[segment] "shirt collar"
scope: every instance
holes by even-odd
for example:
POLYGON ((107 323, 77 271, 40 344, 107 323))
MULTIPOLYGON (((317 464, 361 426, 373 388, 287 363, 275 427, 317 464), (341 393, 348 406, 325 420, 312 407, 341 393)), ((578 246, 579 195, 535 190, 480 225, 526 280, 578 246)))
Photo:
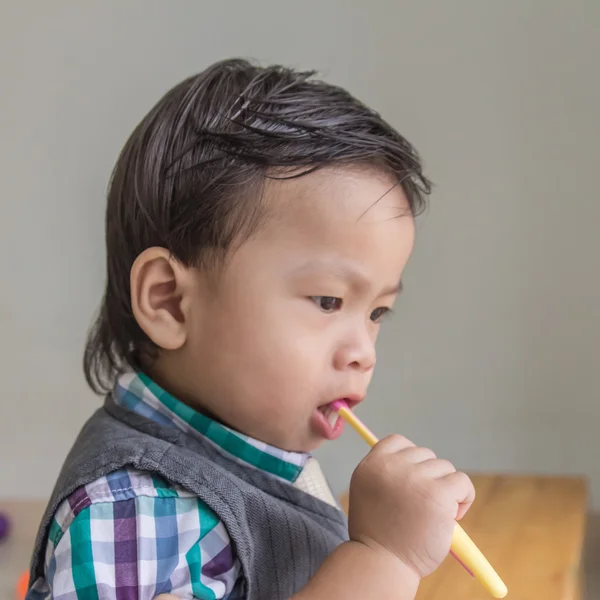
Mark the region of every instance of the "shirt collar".
POLYGON ((140 372, 129 372, 118 376, 113 395, 116 403, 122 407, 163 425, 176 427, 189 434, 198 436, 209 441, 227 455, 240 463, 253 467, 290 482, 295 482, 303 469, 308 458, 308 454, 285 451, 261 442, 227 427, 200 413, 177 399, 159 386, 145 374, 140 372))

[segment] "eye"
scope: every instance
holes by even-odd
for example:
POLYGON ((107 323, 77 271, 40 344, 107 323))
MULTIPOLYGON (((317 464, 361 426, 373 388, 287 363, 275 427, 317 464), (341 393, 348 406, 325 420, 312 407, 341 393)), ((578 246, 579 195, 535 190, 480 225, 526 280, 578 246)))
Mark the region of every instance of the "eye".
POLYGON ((342 299, 334 297, 326 296, 312 296, 311 298, 324 312, 329 313, 333 312, 340 309, 342 305, 342 299))
POLYGON ((385 315, 390 313, 391 309, 387 307, 379 307, 375 309, 371 312, 370 318, 372 322, 378 323, 385 315))

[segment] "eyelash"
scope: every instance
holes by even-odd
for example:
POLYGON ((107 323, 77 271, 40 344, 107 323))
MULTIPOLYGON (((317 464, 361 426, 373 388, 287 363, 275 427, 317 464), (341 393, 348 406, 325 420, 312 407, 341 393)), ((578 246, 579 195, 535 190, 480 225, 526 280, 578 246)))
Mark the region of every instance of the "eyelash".
POLYGON ((389 307, 381 307, 377 308, 372 312, 370 317, 373 322, 378 323, 385 317, 390 315, 392 311, 389 307), (373 315, 378 312, 378 316, 375 318, 373 318, 373 315))
MULTIPOLYGON (((325 313, 329 314, 341 309, 343 302, 340 298, 328 296, 312 296, 311 298, 319 307, 325 313), (332 303, 335 305, 327 307, 323 306, 324 303, 332 303)), ((381 319, 392 312, 389 307, 378 307, 371 312, 370 319, 375 323, 379 323, 381 319), (376 314, 378 315, 374 318, 372 317, 376 314)))
POLYGON ((312 296, 311 298, 324 312, 329 313, 333 312, 342 308, 342 299, 334 297, 328 296, 312 296), (323 306, 324 302, 329 302, 332 301, 335 305, 335 306, 327 308, 323 306))

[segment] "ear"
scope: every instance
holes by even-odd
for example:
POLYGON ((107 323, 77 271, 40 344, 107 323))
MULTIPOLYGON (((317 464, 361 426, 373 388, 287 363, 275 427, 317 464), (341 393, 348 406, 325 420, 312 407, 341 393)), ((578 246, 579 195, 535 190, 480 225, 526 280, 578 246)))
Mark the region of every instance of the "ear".
POLYGON ((130 276, 131 301, 133 314, 140 327, 157 346, 165 350, 178 350, 185 344, 188 334, 187 329, 186 308, 189 304, 188 299, 191 294, 192 280, 190 269, 186 267, 173 258, 165 248, 153 247, 142 252, 136 259, 132 267, 130 276))

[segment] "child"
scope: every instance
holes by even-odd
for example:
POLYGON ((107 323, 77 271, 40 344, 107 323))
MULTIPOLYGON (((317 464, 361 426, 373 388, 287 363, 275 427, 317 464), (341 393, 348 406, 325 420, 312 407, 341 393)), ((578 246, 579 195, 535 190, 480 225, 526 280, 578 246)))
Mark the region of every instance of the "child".
POLYGON ((351 483, 349 528, 311 451, 340 435, 343 425, 328 405, 343 397, 353 407, 363 400, 375 365, 375 341, 382 321, 394 303, 414 240, 414 218, 430 188, 413 147, 377 115, 340 88, 310 79, 312 75, 279 67, 259 68, 239 59, 218 63, 170 90, 138 125, 120 155, 111 181, 106 218, 107 282, 101 309, 85 351, 85 374, 93 390, 107 394, 104 405, 84 427, 64 465, 40 528, 32 563, 30 598, 130 600, 170 593, 182 598, 228 599, 414 598, 420 579, 435 569, 449 551, 454 522, 468 510, 474 494, 470 479, 430 452, 394 435, 379 443, 356 470, 351 483))

